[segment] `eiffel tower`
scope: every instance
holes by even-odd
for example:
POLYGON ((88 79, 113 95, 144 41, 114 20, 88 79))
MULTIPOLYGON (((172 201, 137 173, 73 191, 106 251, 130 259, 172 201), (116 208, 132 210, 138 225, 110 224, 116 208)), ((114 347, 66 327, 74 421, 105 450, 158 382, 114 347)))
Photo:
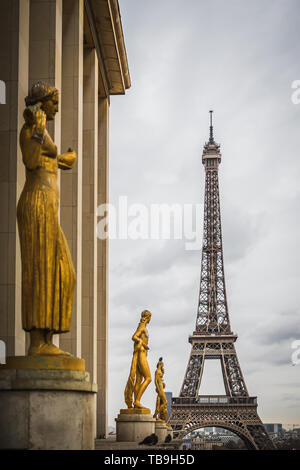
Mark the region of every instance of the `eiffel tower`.
POLYGON ((218 168, 221 161, 220 145, 216 144, 213 134, 212 111, 210 111, 210 135, 209 140, 204 146, 202 161, 205 168, 206 181, 205 186, 204 221, 204 232, 202 252, 200 290, 195 332, 188 338, 192 346, 188 364, 179 397, 173 398, 171 414, 169 420, 174 432, 174 438, 180 440, 192 431, 204 427, 220 427, 232 431, 244 441, 247 449, 275 449, 274 443, 270 438, 257 412, 257 398, 249 396, 239 363, 235 347, 237 336, 231 331, 228 309, 225 284, 220 209, 218 175, 218 168), (220 359, 226 395, 219 396, 213 395, 206 396, 198 394, 203 373, 205 359, 220 359))

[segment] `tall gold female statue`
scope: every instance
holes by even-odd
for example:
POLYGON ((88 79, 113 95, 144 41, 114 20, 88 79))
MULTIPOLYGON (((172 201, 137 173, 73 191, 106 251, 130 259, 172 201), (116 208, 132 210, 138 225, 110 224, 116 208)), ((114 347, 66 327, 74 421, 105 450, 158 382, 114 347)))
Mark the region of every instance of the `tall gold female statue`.
POLYGON ((148 336, 147 325, 151 319, 151 312, 147 310, 142 312, 140 321, 136 331, 132 337, 134 344, 134 349, 130 372, 124 394, 125 396, 125 401, 129 409, 132 407, 151 411, 141 405, 140 401, 141 397, 150 383, 151 381, 151 374, 147 359, 147 353, 149 349, 148 344, 148 336))
POLYGON ((165 385, 163 381, 164 369, 164 364, 162 358, 159 358, 159 362, 157 364, 157 368, 155 374, 155 385, 157 394, 156 407, 153 417, 162 421, 166 423, 167 413, 167 401, 166 396, 164 391, 165 385))
POLYGON ((52 344, 53 334, 68 332, 70 327, 75 280, 75 273, 67 242, 58 221, 59 193, 57 181, 58 169, 71 169, 76 161, 76 153, 69 149, 67 153, 57 156, 57 148, 46 129, 46 121, 53 120, 58 110, 59 96, 58 90, 43 83, 39 82, 34 85, 25 101, 26 105, 24 116, 25 121, 20 134, 20 143, 23 160, 26 170, 26 181, 17 206, 17 216, 21 248, 22 270, 22 325, 24 330, 30 332, 30 344, 28 355, 69 355, 52 344))

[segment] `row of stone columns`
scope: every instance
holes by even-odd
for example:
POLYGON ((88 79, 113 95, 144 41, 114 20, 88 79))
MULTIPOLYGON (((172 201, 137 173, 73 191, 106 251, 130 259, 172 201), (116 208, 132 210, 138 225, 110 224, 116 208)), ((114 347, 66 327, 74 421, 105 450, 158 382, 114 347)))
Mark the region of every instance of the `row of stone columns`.
POLYGON ((0 339, 5 341, 8 355, 24 355, 26 350, 26 338, 21 326, 21 271, 20 252, 16 221, 16 204, 24 185, 25 173, 18 141, 20 130, 23 124, 24 99, 32 83, 41 80, 57 87, 61 92, 60 112, 56 116, 54 123, 49 123, 48 128, 60 152, 65 152, 70 147, 78 153, 77 165, 71 171, 61 171, 60 190, 61 194, 60 215, 61 225, 68 241, 77 276, 71 328, 70 332, 56 339, 56 344, 74 355, 86 359, 86 369, 91 375, 91 380, 98 384, 99 389, 97 401, 97 436, 106 434, 107 420, 107 243, 96 239, 96 210, 98 205, 108 201, 108 125, 109 103, 108 97, 98 97, 98 60, 95 48, 84 48, 84 0, 1 0, 0 19, 0 62, 7 88, 7 104, 0 107, 1 168, 0 183, 0 245, 2 264, 0 268, 0 339), (2 7, 4 12, 9 11, 10 17, 4 19, 1 13, 2 7))

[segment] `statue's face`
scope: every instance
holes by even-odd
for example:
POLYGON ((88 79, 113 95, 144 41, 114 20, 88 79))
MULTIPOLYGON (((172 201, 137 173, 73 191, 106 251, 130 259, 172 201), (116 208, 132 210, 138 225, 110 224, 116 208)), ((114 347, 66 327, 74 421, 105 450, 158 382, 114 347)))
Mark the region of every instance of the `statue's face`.
POLYGON ((142 318, 146 319, 144 320, 147 325, 150 322, 151 318, 151 312, 146 310, 147 311, 142 312, 142 318))
POLYGON ((54 94, 51 99, 48 100, 43 103, 42 108, 45 113, 47 117, 47 120, 53 120, 55 116, 56 113, 58 112, 59 98, 58 94, 54 94))
POLYGON ((147 324, 150 322, 151 318, 151 314, 150 311, 147 317, 147 324))

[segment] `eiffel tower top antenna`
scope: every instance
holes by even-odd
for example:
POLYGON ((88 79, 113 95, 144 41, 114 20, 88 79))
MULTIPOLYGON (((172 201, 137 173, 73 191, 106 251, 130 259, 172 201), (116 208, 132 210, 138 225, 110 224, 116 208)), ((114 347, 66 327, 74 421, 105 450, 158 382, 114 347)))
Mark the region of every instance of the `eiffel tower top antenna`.
POLYGON ((202 162, 205 165, 206 169, 210 168, 217 168, 221 161, 220 145, 215 142, 213 132, 213 125, 212 116, 213 110, 209 110, 210 116, 210 127, 209 138, 208 142, 206 142, 203 149, 202 162))
POLYGON ((213 130, 212 118, 213 110, 211 110, 209 111, 210 115, 210 137, 209 141, 210 143, 214 143, 213 130))

